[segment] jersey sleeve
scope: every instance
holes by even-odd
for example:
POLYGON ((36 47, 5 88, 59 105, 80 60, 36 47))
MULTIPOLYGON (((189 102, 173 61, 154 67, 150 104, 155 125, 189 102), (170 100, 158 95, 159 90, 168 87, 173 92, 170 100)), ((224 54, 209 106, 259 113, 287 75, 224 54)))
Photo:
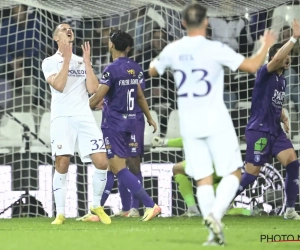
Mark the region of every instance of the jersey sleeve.
POLYGON ((234 51, 233 49, 226 45, 221 43, 217 42, 217 47, 218 47, 216 55, 217 56, 217 60, 221 65, 229 67, 232 71, 236 71, 245 59, 246 58, 242 55, 234 51))
POLYGON ((108 66, 108 67, 105 68, 103 72, 102 76, 100 80, 100 84, 104 84, 110 87, 112 87, 113 83, 113 79, 112 68, 108 66))
POLYGON ((51 58, 46 58, 42 63, 42 69, 45 79, 47 80, 51 75, 56 74, 60 71, 58 69, 56 63, 56 62, 50 59, 51 58))
POLYGON ((157 60, 158 60, 154 66, 156 70, 159 75, 163 75, 166 69, 171 67, 170 45, 167 45, 162 51, 158 57, 157 60))

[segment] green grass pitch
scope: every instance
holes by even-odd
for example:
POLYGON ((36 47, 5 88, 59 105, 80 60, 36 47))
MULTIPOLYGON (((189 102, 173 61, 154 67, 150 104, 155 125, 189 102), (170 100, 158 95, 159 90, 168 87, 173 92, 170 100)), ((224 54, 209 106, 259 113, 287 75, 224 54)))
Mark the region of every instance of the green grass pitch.
MULTIPOLYGON (((174 217, 172 218, 156 218, 149 222, 140 222, 135 218, 112 218, 112 225, 105 225, 99 222, 79 222, 74 219, 68 219, 64 225, 50 225, 52 219, 44 218, 24 218, 20 219, 0 220, 0 250, 93 250, 97 249, 102 250, 187 250, 214 248, 216 247, 202 247, 202 243, 206 240, 207 234, 207 230, 201 223, 201 218, 190 218, 174 217)), ((275 235, 293 235, 296 240, 300 231, 300 221, 286 221, 281 217, 249 217, 227 216, 224 218, 225 228, 224 232, 227 242, 226 249, 255 250, 278 249, 300 249, 300 242, 268 243, 259 241, 262 234, 275 235)))

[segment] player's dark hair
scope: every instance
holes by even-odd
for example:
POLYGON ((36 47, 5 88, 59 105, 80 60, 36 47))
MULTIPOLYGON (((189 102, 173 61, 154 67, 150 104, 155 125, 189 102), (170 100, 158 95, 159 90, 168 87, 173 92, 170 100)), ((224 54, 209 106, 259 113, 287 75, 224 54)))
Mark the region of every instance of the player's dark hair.
POLYGON ((133 39, 130 34, 127 33, 123 31, 119 30, 114 30, 110 32, 110 38, 111 42, 115 45, 115 49, 118 51, 124 52, 128 47, 132 48, 134 44, 133 39))
POLYGON ((269 63, 273 57, 274 57, 277 52, 283 45, 282 43, 277 43, 275 44, 270 48, 268 53, 269 55, 269 63))
POLYGON ((56 34, 58 28, 61 24, 65 24, 69 25, 69 23, 65 22, 60 22, 62 23, 58 23, 53 29, 52 32, 52 36, 53 38, 56 34))
POLYGON ((207 9, 203 6, 197 3, 193 3, 195 4, 190 4, 186 6, 182 12, 182 16, 183 20, 185 20, 187 27, 198 27, 203 21, 206 17, 207 9))

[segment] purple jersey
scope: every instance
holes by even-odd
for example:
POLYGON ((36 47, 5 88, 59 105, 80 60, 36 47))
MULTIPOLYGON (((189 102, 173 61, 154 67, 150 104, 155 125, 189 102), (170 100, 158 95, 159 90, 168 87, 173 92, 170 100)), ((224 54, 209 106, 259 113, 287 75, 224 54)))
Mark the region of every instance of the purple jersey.
POLYGON ((285 95, 286 81, 285 77, 283 75, 279 75, 275 72, 268 72, 266 64, 258 70, 256 79, 253 91, 252 99, 251 114, 247 125, 246 130, 255 130, 269 133, 273 135, 278 136, 282 131, 280 120, 285 95))
POLYGON ((142 69, 139 64, 126 57, 120 57, 108 66, 106 68, 100 81, 100 84, 104 84, 110 87, 110 88, 104 99, 103 114, 101 128, 108 128, 120 131, 132 132, 135 131, 136 115, 140 110, 140 109, 137 103, 137 88, 139 83, 144 84, 144 77, 142 69))

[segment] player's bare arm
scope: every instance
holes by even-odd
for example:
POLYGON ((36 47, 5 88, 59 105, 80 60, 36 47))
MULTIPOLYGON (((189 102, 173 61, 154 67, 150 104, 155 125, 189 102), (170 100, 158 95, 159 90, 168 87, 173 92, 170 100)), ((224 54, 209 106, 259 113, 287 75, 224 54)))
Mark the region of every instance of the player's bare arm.
POLYGON ((284 125, 284 131, 287 133, 289 133, 289 121, 287 116, 285 114, 283 109, 281 115, 280 120, 284 125))
POLYGON ((90 108, 93 109, 98 105, 100 101, 102 101, 104 97, 107 93, 108 92, 110 87, 104 84, 98 84, 98 89, 96 93, 91 97, 90 97, 89 101, 90 105, 90 108))
MULTIPOLYGON (((285 62, 286 58, 290 53, 294 46, 297 40, 300 36, 300 22, 297 20, 295 18, 292 24, 293 35, 289 41, 284 44, 285 45, 281 47, 275 55, 274 57, 267 65, 268 72, 272 72, 277 70, 282 67, 282 66, 285 62)), ((288 59, 286 63, 289 64, 289 63, 288 59)))
POLYGON ((137 92, 137 100, 138 104, 142 110, 146 117, 149 124, 149 125, 153 126, 154 130, 153 133, 155 133, 157 129, 157 125, 156 124, 152 118, 152 117, 150 113, 148 104, 145 98, 141 87, 139 83, 138 85, 137 92))
POLYGON ((85 63, 86 69, 86 84, 87 90, 89 94, 93 94, 97 91, 99 83, 99 82, 95 74, 94 73, 90 60, 90 50, 91 50, 89 42, 85 42, 83 43, 85 44, 81 45, 83 52, 83 62, 85 63))
POLYGON ((69 69, 69 65, 72 55, 72 44, 67 41, 61 46, 61 52, 64 59, 63 64, 62 62, 62 67, 58 73, 52 75, 47 78, 47 82, 56 90, 60 92, 64 92, 63 91, 67 82, 68 75, 69 69))
POLYGON ((268 52, 268 50, 277 40, 277 36, 274 32, 270 30, 266 30, 262 38, 261 37, 262 44, 258 52, 253 56, 244 60, 240 66, 239 69, 246 72, 254 74, 264 62, 268 52))

